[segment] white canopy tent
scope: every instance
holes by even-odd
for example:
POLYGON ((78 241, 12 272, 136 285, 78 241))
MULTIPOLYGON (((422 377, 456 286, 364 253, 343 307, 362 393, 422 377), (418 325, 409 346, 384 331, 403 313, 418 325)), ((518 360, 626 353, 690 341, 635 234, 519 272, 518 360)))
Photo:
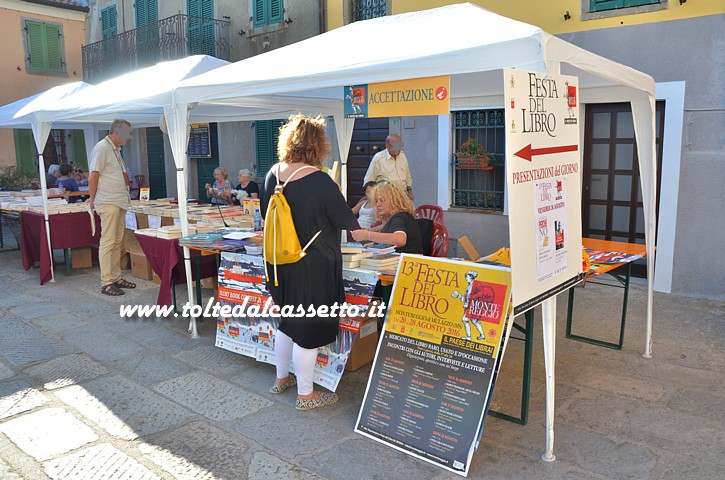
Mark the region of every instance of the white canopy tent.
MULTIPOLYGON (((116 77, 96 85, 82 84, 82 88, 73 84, 55 88, 39 95, 37 99, 18 108, 21 101, 0 108, 0 126, 24 126, 33 128, 35 141, 40 152, 52 128, 77 128, 81 125, 84 130, 86 147, 89 154, 95 145, 98 131, 106 128, 114 118, 125 118, 135 127, 159 126, 160 120, 164 113, 164 106, 171 104, 171 90, 181 81, 230 63, 213 57, 198 55, 174 61, 162 62, 153 66, 116 77), (57 89, 65 95, 52 94, 57 89), (7 121, 1 112, 7 112, 7 121)), ((177 168, 178 188, 186 194, 187 177, 185 171, 177 168)), ((47 222, 47 207, 44 200, 44 208, 50 249, 50 231, 47 222)), ((44 199, 46 197, 45 175, 41 172, 44 199)), ((224 113, 224 108, 213 108, 219 115, 224 113)), ((203 108, 196 113, 205 114, 203 108)), ((186 202, 180 208, 186 210, 186 202)))
MULTIPOLYGON (((45 108, 66 97, 71 96, 91 86, 84 82, 75 82, 51 88, 44 92, 15 101, 0 108, 0 128, 32 128, 38 155, 38 162, 37 166, 39 173, 43 205, 45 226, 48 248, 52 253, 49 222, 47 210, 47 193, 46 172, 43 155, 48 136, 51 128, 38 122, 34 112, 45 108)), ((85 125, 83 127, 87 152, 93 144, 89 142, 92 137, 93 126, 85 125)), ((62 124, 56 126, 60 128, 76 129, 78 125, 62 124)), ((53 259, 51 254, 51 281, 54 281, 53 259)))
MULTIPOLYGON (((596 91, 598 96, 631 103, 635 127, 643 197, 648 264, 648 303, 645 357, 650 357, 654 266, 656 167, 654 134, 655 82, 647 75, 579 48, 530 25, 503 17, 471 4, 460 4, 435 9, 357 22, 298 43, 232 64, 183 82, 174 92, 174 105, 166 109, 173 151, 178 165, 184 166, 189 162, 185 155, 187 139, 184 133, 189 120, 188 112, 213 106, 236 107, 240 109, 238 119, 278 118, 286 111, 308 110, 334 116, 343 163, 342 184, 346 184, 345 164, 354 121, 343 118, 343 88, 348 85, 372 83, 442 75, 451 75, 451 102, 457 106, 475 106, 480 98, 500 98, 499 105, 503 104, 503 68, 511 68, 578 76, 582 102, 586 103, 587 93, 596 91), (395 34, 396 42, 390 43, 390 32, 395 34)), ((553 298, 546 301, 543 308, 545 353, 547 372, 547 460, 553 460, 554 330, 555 324, 555 302, 553 298)), ((185 202, 179 191, 180 205, 185 202)), ((448 158, 439 158, 439 162, 448 162, 448 158)))

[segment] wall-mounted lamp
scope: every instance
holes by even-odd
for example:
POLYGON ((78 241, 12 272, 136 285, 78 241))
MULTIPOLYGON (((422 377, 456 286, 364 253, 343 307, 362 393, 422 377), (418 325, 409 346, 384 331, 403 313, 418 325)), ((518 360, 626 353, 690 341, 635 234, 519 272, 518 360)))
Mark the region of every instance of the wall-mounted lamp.
POLYGON ((16 68, 17 71, 21 71, 21 67, 18 65, 16 68))
POLYGON ((571 18, 570 12, 567 10, 564 15, 563 17, 565 21, 570 20, 571 18))
POLYGON ((686 3, 687 0, 679 0, 679 4, 681 5, 685 3, 686 3))
POLYGON ((285 19, 285 23, 287 24, 291 24, 293 21, 292 19, 288 17, 288 18, 285 19))
POLYGON ((240 29, 241 30, 237 33, 241 36, 243 36, 247 33, 244 30, 240 29))

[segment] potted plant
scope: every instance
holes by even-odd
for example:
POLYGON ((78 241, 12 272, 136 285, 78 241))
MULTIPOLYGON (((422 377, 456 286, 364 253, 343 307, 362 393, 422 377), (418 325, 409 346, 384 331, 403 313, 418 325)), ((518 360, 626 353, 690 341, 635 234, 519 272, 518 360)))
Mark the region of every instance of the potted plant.
POLYGON ((493 154, 487 152, 484 146, 479 143, 473 138, 471 138, 462 144, 460 150, 455 154, 458 160, 458 169, 480 169, 487 168, 493 154))

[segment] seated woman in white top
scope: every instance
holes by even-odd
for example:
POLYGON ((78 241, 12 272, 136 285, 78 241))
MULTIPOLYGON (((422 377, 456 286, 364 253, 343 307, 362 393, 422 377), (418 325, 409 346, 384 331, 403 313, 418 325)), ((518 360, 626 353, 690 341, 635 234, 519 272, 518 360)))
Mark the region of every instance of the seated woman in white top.
POLYGON ((377 223, 375 203, 370 197, 372 191, 377 182, 371 181, 365 184, 364 187, 365 195, 352 210, 354 214, 358 216, 358 223, 362 229, 366 229, 370 228, 377 223))

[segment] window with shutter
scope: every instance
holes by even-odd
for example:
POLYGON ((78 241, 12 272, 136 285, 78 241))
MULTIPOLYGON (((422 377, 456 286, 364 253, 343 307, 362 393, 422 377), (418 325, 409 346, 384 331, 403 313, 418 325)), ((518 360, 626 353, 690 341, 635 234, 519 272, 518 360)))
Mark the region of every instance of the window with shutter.
POLYGON ((61 25, 30 20, 24 20, 25 29, 26 67, 29 73, 65 73, 65 67, 63 59, 62 29, 61 25))
POLYGON ((284 21, 284 0, 254 0, 253 9, 253 27, 258 28, 263 26, 276 24, 284 21))
POLYGON ((640 6, 660 3, 660 0, 590 0, 590 12, 595 12, 640 6))
POLYGON ((87 153, 83 130, 71 130, 71 140, 72 162, 81 165, 86 172, 88 169, 87 153))
POLYGON ((105 8, 101 11, 102 28, 102 38, 106 39, 117 35, 117 16, 116 5, 112 5, 105 8))
POLYGON ((32 130, 28 129, 14 129, 14 136, 16 156, 16 163, 18 170, 31 174, 39 172, 36 164, 37 152, 33 138, 32 130))
POLYGON ((257 160, 256 174, 259 178, 265 176, 274 163, 278 162, 277 151, 277 146, 279 135, 279 129, 285 121, 281 119, 256 121, 255 133, 257 160))
POLYGON ((215 47, 214 16, 214 4, 213 0, 187 0, 187 12, 190 17, 188 23, 189 44, 190 54, 200 54, 214 56, 216 51, 215 47))

